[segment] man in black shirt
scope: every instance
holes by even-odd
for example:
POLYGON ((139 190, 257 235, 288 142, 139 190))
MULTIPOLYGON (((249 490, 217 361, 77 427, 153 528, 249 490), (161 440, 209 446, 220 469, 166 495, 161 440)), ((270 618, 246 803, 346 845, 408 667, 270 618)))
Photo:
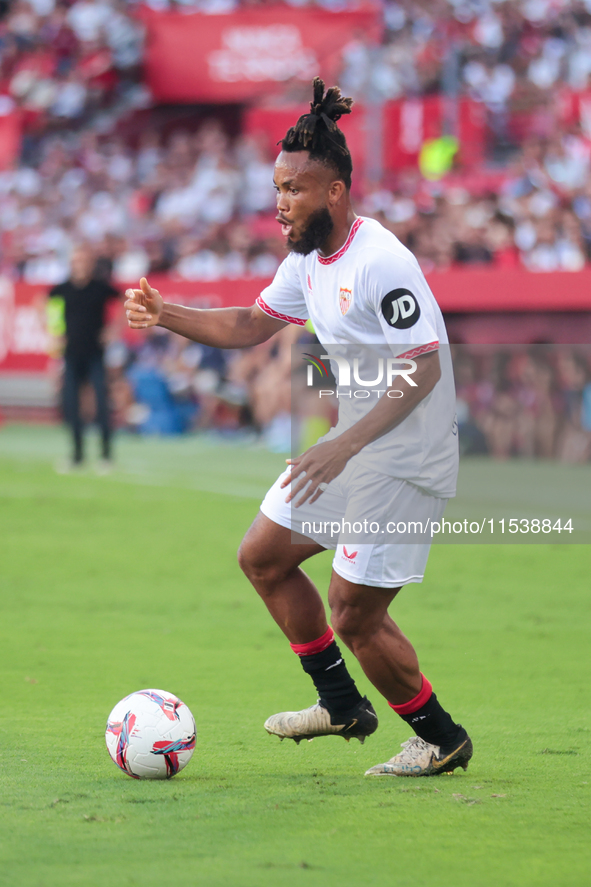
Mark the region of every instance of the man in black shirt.
POLYGON ((101 430, 103 464, 108 466, 111 458, 111 430, 103 352, 102 336, 105 328, 105 308, 108 300, 119 295, 112 284, 93 278, 95 259, 89 247, 78 247, 72 254, 70 280, 51 288, 49 299, 60 300, 63 308, 65 339, 65 363, 63 397, 64 416, 73 433, 73 464, 79 466, 84 459, 83 442, 83 428, 79 408, 80 388, 88 380, 94 388, 96 399, 96 418, 101 430))

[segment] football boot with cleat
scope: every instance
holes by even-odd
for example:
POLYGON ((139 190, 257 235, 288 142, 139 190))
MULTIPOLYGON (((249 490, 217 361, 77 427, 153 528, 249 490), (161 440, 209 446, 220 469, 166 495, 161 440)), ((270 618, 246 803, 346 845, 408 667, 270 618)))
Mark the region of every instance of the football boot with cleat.
POLYGON ((410 777, 429 776, 436 776, 445 773, 451 774, 456 768, 461 767, 466 770, 473 753, 473 745, 466 732, 462 730, 456 748, 442 752, 439 746, 429 744, 417 735, 402 744, 403 751, 386 762, 370 768, 365 775, 376 776, 406 776, 410 777))
POLYGON ((304 739, 309 741, 320 736, 336 735, 341 736, 348 741, 352 738, 357 738, 361 743, 378 728, 378 718, 369 700, 365 696, 356 706, 344 715, 331 716, 321 700, 309 708, 296 712, 284 712, 276 714, 267 719, 264 726, 268 733, 278 736, 282 740, 288 737, 298 743, 304 739))

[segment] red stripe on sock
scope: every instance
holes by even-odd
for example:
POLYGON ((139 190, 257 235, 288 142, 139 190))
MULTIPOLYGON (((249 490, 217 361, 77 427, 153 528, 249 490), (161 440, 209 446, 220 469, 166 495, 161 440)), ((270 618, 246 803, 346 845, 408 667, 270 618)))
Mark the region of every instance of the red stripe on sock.
POLYGON ((303 644, 290 644, 291 649, 299 656, 307 656, 322 652, 334 641, 334 634, 333 629, 329 626, 324 634, 319 638, 311 642, 303 644))
POLYGON ((407 702, 402 704, 396 705, 388 703, 395 712, 400 715, 407 715, 413 713, 422 707, 429 699, 433 692, 431 683, 425 676, 421 674, 422 680, 422 686, 420 691, 414 698, 407 702))

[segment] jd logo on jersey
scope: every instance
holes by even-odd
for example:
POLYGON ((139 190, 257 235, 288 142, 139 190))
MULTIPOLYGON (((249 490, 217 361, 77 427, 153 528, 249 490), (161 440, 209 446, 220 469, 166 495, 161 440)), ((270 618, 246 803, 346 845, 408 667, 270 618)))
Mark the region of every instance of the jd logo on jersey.
POLYGON ((399 288, 392 291, 385 296, 381 303, 382 314, 390 326, 402 330, 407 329, 415 325, 420 316, 420 308, 417 299, 408 289, 403 288, 399 288))

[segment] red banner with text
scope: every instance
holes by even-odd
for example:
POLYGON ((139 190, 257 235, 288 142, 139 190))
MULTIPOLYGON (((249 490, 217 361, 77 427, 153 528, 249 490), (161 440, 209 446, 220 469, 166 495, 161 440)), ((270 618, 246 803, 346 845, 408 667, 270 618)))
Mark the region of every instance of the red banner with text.
POLYGON ((293 81, 309 82, 317 74, 332 82, 339 73, 342 49, 360 32, 369 40, 379 40, 382 27, 378 7, 333 13, 317 8, 294 9, 287 6, 268 6, 261 8, 234 11, 229 15, 209 15, 174 12, 161 13, 142 7, 139 13, 147 28, 147 51, 145 69, 148 86, 157 100, 163 102, 215 102, 236 103, 267 95, 293 81))

